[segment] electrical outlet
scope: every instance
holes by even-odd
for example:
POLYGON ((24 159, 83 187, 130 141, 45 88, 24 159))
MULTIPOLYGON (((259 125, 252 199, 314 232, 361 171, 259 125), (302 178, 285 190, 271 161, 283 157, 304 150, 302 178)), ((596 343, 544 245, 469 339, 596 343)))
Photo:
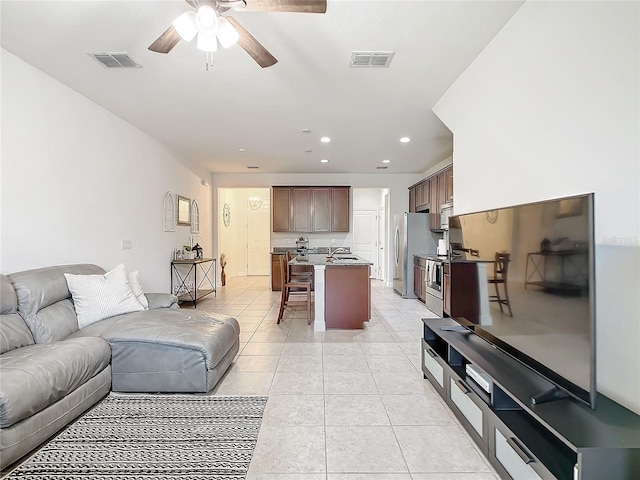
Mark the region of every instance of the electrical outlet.
POLYGON ((131 240, 121 240, 121 250, 131 250, 132 248, 132 244, 131 240))

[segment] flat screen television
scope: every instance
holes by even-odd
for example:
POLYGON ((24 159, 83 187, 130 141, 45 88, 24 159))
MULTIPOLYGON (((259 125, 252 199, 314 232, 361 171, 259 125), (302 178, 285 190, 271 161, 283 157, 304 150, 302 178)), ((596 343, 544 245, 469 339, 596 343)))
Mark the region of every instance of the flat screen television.
MULTIPOLYGON (((551 381, 552 388, 532 399, 533 404, 568 395, 595 407, 596 392, 595 371, 595 299, 593 194, 582 195, 453 216, 449 223, 450 261, 477 262, 479 304, 477 318, 454 318, 460 323, 551 381)), ((456 281, 456 270, 452 268, 450 280, 453 286, 456 281)), ((452 297, 452 306, 463 299, 452 297)))

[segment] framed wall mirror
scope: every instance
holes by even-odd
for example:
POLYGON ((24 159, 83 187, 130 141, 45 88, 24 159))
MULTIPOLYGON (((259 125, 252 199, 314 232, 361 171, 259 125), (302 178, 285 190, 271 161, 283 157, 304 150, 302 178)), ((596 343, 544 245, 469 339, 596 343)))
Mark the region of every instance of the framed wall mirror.
POLYGON ((177 195, 177 224, 181 226, 191 226, 191 203, 190 199, 179 195, 177 195))

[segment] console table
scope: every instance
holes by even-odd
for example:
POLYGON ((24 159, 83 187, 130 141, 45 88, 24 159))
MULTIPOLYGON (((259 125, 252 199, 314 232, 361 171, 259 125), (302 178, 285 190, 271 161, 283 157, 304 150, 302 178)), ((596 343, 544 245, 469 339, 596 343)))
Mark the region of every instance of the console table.
POLYGON ((217 296, 216 289, 217 275, 215 258, 201 258, 203 259, 183 260, 173 260, 171 263, 171 292, 177 296, 180 302, 193 302, 196 309, 198 300, 212 293, 217 296))
POLYGON ((509 479, 548 479, 571 480, 640 479, 640 416, 598 393, 595 411, 587 405, 570 398, 535 405, 531 403, 531 397, 551 386, 550 382, 475 334, 459 325, 452 318, 442 319, 423 319, 424 329, 422 343, 421 363, 424 378, 429 380, 502 478, 509 479), (476 365, 485 371, 492 387, 487 392, 467 374, 466 364, 476 365))
POLYGON ((527 259, 525 269, 525 289, 530 285, 542 287, 544 291, 551 293, 570 294, 578 294, 587 287, 586 283, 588 279, 587 262, 587 250, 562 250, 564 251, 532 252, 527 254, 527 259), (547 264, 549 260, 554 258, 559 259, 560 267, 558 278, 553 280, 549 279, 547 264))

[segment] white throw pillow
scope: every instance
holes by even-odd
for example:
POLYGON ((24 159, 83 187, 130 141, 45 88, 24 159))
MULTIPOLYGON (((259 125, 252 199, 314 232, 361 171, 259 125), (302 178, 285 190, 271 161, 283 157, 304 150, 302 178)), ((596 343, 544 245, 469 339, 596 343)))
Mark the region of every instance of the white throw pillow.
POLYGON ((120 264, 111 271, 103 275, 84 275, 64 274, 70 291, 72 295, 78 321, 78 327, 82 328, 98 321, 114 316, 144 309, 133 293, 128 283, 124 265, 120 264))
POLYGON ((129 285, 134 295, 139 302, 145 310, 149 310, 149 304, 147 299, 140 284, 138 276, 138 271, 128 273, 127 277, 129 285))

